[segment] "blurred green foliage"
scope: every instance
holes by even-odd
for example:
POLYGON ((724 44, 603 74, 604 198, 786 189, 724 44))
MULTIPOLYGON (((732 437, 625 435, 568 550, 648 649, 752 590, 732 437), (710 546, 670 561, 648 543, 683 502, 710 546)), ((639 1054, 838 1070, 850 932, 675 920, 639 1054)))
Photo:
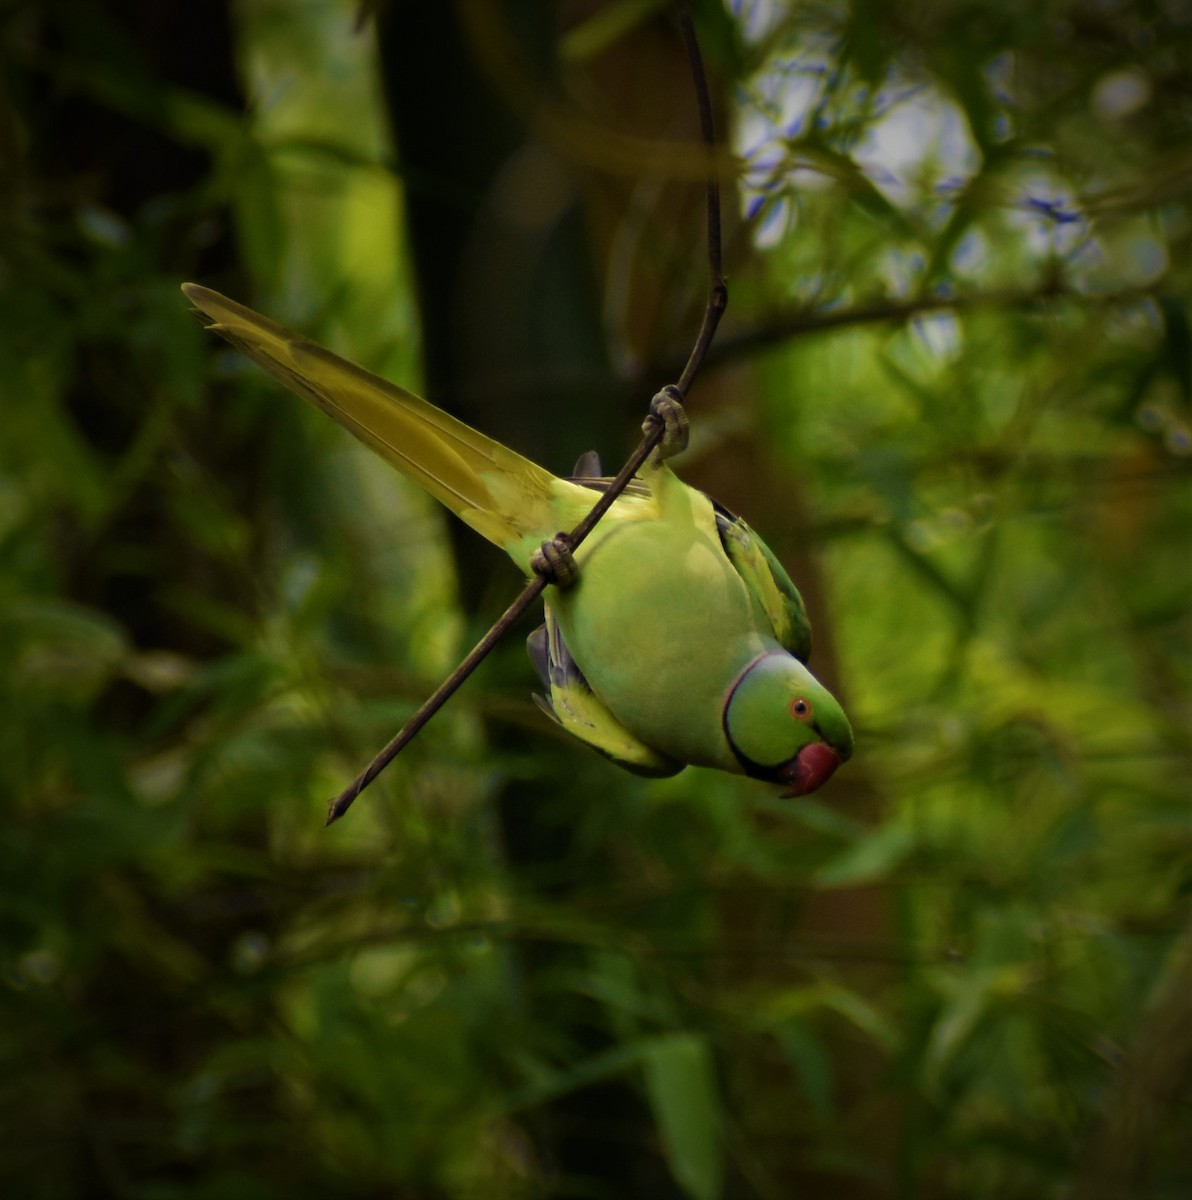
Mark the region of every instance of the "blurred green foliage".
MULTIPOLYGON (((556 738, 535 714, 519 646, 504 647, 334 831, 322 830, 324 804, 414 708, 516 586, 512 573, 462 599, 445 519, 420 495, 213 340, 186 313, 177 283, 199 275, 411 386, 419 386, 417 279, 401 227, 408 194, 436 191, 389 149, 371 31, 346 0, 199 6, 11 0, 0 11, 0 796, 0 1191, 25 1197, 509 1196, 1184 1197, 1192 1185, 1192 754, 1190 688, 1192 341, 1189 332, 1192 25, 1185 5, 1041 2, 696 6, 742 173, 728 190, 731 315, 693 404, 692 480, 718 484, 791 564, 817 618, 817 659, 855 716, 859 754, 816 798, 778 802, 758 785, 701 771, 645 783, 556 738), (526 855, 513 838, 528 806, 554 850, 526 855)), ((587 280, 616 365, 666 362, 690 338, 702 292, 698 208, 683 228, 650 180, 631 188, 587 280), (662 298, 646 345, 626 318, 625 289, 648 274, 662 298)), ((578 122, 616 120, 600 73, 649 36, 680 54, 661 5, 621 0, 558 18, 554 81, 522 80, 578 122)), ((581 449, 566 398, 540 418, 562 471, 581 449)), ((447 73, 424 110, 430 128, 462 82, 447 73)), ((622 383, 637 411, 659 379, 644 369, 622 383)), ((555 120, 553 153, 568 161, 567 120, 555 120)), ((601 182, 567 185, 597 208, 601 182)))

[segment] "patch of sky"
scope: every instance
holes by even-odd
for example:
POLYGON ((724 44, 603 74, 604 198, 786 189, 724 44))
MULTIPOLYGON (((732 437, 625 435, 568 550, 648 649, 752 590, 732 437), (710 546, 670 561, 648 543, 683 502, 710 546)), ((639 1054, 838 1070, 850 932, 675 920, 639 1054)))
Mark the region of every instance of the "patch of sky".
POLYGON ((960 192, 980 167, 981 156, 960 108, 932 84, 895 82, 878 97, 881 115, 869 125, 854 152, 854 158, 871 181, 894 204, 905 209, 920 200, 925 189, 944 183, 943 197, 960 192))
POLYGON ((962 344, 962 333, 960 323, 953 312, 944 311, 917 315, 910 323, 913 336, 929 357, 941 363, 953 362, 959 355, 962 344))
POLYGON ((956 205, 964 196, 968 188, 970 180, 964 176, 950 176, 938 180, 933 190, 936 203, 929 205, 926 216, 934 227, 938 227, 951 217, 956 205))
MULTIPOLYGON (((780 240, 793 215, 793 207, 783 198, 793 189, 828 186, 830 182, 808 169, 796 175, 793 143, 807 131, 826 94, 834 64, 835 40, 814 30, 802 37, 797 47, 771 56, 738 93, 734 148, 745 164, 740 191, 741 210, 748 221, 756 221, 755 236, 761 245, 771 245, 780 240)), ((738 17, 766 24, 771 18, 753 13, 754 6, 729 4, 738 17)))
POLYGON ((1092 90, 1090 101, 1093 112, 1104 121, 1124 120, 1141 110, 1151 100, 1152 86, 1148 77, 1138 69, 1125 69, 1109 72, 1101 77, 1092 90))
POLYGON ((772 152, 805 131, 815 108, 821 103, 829 78, 830 64, 820 49, 812 49, 809 53, 771 58, 738 95, 738 113, 735 137, 737 149, 748 162, 772 152))
POLYGON ((1015 68, 1014 52, 1005 51, 995 55, 987 61, 982 69, 982 73, 992 98, 1000 104, 1013 107, 1012 81, 1015 68))
POLYGON ((882 258, 881 273, 885 281, 888 295, 894 298, 906 298, 918 288, 926 263, 925 255, 919 250, 908 250, 895 247, 890 249, 882 258))
POLYGON ((738 24, 743 39, 748 43, 756 44, 770 35, 788 14, 789 10, 786 5, 774 0, 726 0, 726 8, 738 24))
POLYGON ((1025 236, 1027 249, 1037 257, 1071 258, 1089 238, 1089 222, 1079 206, 1073 190, 1053 173, 1039 167, 1029 169, 1020 176, 1013 205, 1007 215, 1008 224, 1021 230, 1025 236))
POLYGON ((758 216, 753 229, 753 242, 760 248, 769 248, 779 244, 793 225, 794 221, 794 207, 784 195, 779 197, 762 198, 751 216, 758 216))
POLYGON ((952 251, 950 263, 951 269, 956 275, 975 276, 988 260, 988 241, 980 230, 970 229, 957 242, 952 251))

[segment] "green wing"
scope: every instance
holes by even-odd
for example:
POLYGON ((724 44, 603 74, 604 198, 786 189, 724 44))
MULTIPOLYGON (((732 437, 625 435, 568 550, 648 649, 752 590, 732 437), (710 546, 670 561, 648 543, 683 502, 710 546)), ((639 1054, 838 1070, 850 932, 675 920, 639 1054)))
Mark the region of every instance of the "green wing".
POLYGON ((805 606, 800 594, 784 568, 762 540, 750 528, 745 521, 714 502, 717 530, 726 555, 760 605, 772 628, 775 639, 801 661, 807 663, 811 651, 811 630, 805 606))
MULTIPOLYGON (((708 497, 714 511, 717 534, 728 559, 760 605, 771 627, 775 640, 805 664, 810 657, 812 640, 810 624, 802 597, 780 562, 746 522, 712 498, 708 497)), ((612 478, 601 476, 599 459, 590 452, 580 459, 569 481, 597 491, 607 490, 612 478)), ((629 497, 650 495, 649 487, 635 476, 624 493, 629 497)))
POLYGON ((654 750, 625 729, 595 695, 569 652, 548 604, 545 611, 545 624, 533 632, 528 640, 529 655, 549 693, 549 699, 538 695, 534 697, 540 708, 565 730, 622 767, 640 775, 662 777, 677 774, 685 765, 654 750))

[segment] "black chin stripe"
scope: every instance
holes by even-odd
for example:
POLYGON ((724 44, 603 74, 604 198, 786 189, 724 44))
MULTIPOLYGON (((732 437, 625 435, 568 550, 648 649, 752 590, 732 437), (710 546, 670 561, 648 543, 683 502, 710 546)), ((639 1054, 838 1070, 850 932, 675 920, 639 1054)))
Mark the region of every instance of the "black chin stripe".
POLYGON ((747 777, 770 782, 778 781, 777 771, 786 763, 779 763, 767 766, 754 760, 744 753, 736 744, 729 729, 728 718, 729 707, 736 690, 747 673, 760 660, 776 652, 772 651, 765 651, 749 662, 741 671, 731 685, 722 706, 722 729, 727 743, 747 777))

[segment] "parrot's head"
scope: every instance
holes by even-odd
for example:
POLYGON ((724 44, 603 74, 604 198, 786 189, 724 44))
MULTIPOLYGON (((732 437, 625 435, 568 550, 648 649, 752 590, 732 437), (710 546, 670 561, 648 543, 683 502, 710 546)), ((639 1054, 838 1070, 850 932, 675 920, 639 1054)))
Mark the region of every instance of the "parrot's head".
POLYGON ((728 691, 723 712, 723 727, 732 750, 747 775, 788 786, 783 796, 802 796, 817 789, 853 754, 853 731, 840 705, 799 660, 783 650, 773 650, 756 657, 741 673, 728 691))

